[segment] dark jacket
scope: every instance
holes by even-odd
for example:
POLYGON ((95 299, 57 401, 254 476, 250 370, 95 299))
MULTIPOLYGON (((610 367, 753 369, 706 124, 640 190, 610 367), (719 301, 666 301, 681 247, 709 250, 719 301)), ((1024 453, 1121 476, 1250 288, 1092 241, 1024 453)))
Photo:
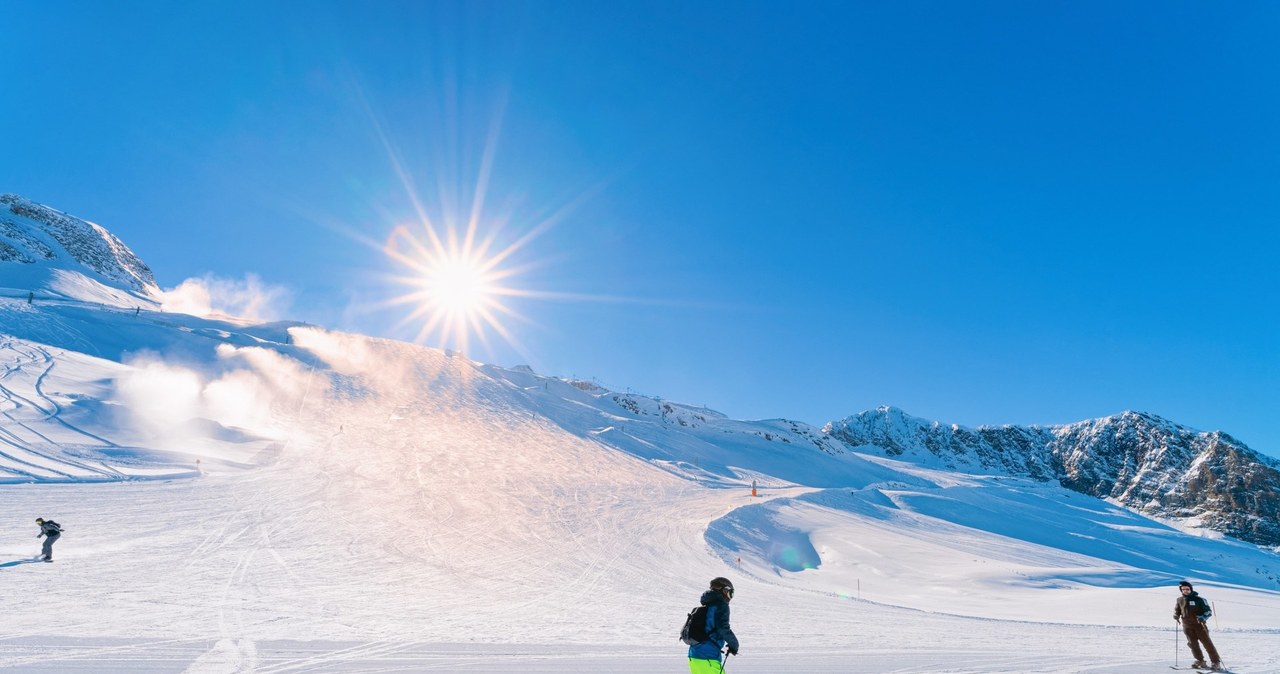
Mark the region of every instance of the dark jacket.
POLYGON ((47 536, 51 538, 57 538, 62 532, 61 527, 56 522, 49 520, 41 524, 41 534, 38 536, 47 536))
POLYGON ((1181 621, 1184 626, 1192 627, 1196 625, 1197 621, 1205 621, 1211 614, 1209 603, 1194 590, 1177 599, 1174 612, 1174 618, 1181 621))
POLYGON ((709 639, 689 648, 689 658, 705 659, 719 661, 723 647, 727 644, 732 651, 738 651, 739 643, 730 626, 730 611, 728 602, 720 591, 708 590, 701 596, 700 603, 708 607, 706 629, 709 639))

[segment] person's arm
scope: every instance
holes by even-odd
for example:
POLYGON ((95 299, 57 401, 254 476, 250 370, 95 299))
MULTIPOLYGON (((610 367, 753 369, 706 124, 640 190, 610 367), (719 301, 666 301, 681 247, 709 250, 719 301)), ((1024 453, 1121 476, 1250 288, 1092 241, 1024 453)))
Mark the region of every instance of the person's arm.
POLYGON ((715 620, 715 629, 721 638, 725 641, 730 653, 736 655, 739 649, 739 643, 737 638, 730 626, 730 612, 728 604, 725 604, 721 610, 717 612, 715 620))

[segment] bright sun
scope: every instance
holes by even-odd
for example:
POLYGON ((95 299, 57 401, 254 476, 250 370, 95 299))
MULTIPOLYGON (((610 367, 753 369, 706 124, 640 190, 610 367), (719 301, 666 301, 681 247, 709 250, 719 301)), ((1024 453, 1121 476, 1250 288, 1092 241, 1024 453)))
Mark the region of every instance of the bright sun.
POLYGON ((441 198, 434 204, 424 204, 397 153, 376 122, 374 126, 416 212, 416 222, 394 226, 383 246, 384 252, 399 268, 392 280, 406 290, 387 304, 407 306, 411 309, 398 326, 418 325, 414 341, 468 353, 472 337, 489 346, 489 335, 496 334, 517 351, 529 358, 506 325, 513 321, 532 322, 507 304, 511 299, 586 299, 585 295, 524 289, 513 284, 515 277, 546 262, 529 259, 526 246, 573 210, 590 192, 559 207, 548 210, 504 233, 513 216, 509 206, 495 217, 486 213, 485 205, 502 113, 500 109, 489 132, 474 185, 464 190, 445 182, 437 186, 441 198), (471 201, 469 210, 462 206, 468 197, 471 201), (522 260, 522 266, 512 266, 516 259, 522 260))
POLYGON ((502 323, 502 317, 519 317, 503 302, 504 298, 531 294, 503 284, 516 272, 501 265, 523 244, 523 240, 497 252, 491 251, 493 236, 477 242, 475 222, 463 234, 452 228, 440 234, 429 221, 419 230, 402 225, 393 229, 384 249, 388 256, 408 269, 408 275, 396 277, 397 282, 408 287, 408 292, 394 299, 392 304, 407 304, 414 307, 404 322, 423 321, 414 340, 467 352, 472 335, 487 343, 487 334, 494 332, 511 342, 511 336, 502 323))
POLYGON ((427 302, 436 304, 442 311, 468 320, 488 305, 493 299, 489 280, 482 265, 478 260, 466 259, 447 259, 438 262, 434 267, 426 271, 424 279, 424 289, 427 302))

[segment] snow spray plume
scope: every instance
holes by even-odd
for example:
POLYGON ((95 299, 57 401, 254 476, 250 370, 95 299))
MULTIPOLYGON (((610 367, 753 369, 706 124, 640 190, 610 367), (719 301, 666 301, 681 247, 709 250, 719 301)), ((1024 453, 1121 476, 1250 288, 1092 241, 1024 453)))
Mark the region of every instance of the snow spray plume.
POLYGON ((254 373, 262 377, 270 388, 287 402, 296 402, 307 390, 310 370, 303 364, 276 351, 260 347, 237 347, 227 344, 220 344, 217 349, 218 356, 224 360, 241 359, 250 365, 254 373))
POLYGON ((169 365, 153 356, 143 355, 126 363, 131 369, 116 380, 116 390, 125 406, 130 412, 144 435, 167 441, 181 441, 167 436, 177 435, 177 425, 200 414, 202 382, 200 376, 190 369, 169 365))
POLYGON ((210 382, 204 389, 203 397, 212 418, 224 424, 244 428, 264 437, 278 437, 282 432, 276 420, 293 416, 307 393, 311 378, 307 366, 272 350, 259 347, 236 347, 222 343, 217 349, 218 356, 226 362, 244 361, 250 369, 235 369, 210 382))
POLYGON ((427 395, 437 398, 449 396, 467 396, 470 392, 468 384, 478 373, 474 363, 463 357, 412 344, 345 333, 331 332, 312 327, 295 327, 289 329, 294 344, 312 353, 335 372, 357 380, 373 394, 381 398, 410 399, 427 395))
POLYGON ((185 366, 170 364, 153 354, 145 354, 126 362, 130 369, 116 380, 116 389, 142 438, 163 448, 186 448, 207 443, 218 433, 217 426, 240 429, 260 438, 280 438, 287 434, 280 421, 295 412, 306 390, 308 371, 301 363, 259 347, 238 348, 224 344, 218 347, 217 354, 227 366, 242 363, 249 367, 231 367, 219 373, 206 374, 185 366))
POLYGON ((174 289, 161 291, 162 310, 204 317, 217 315, 259 322, 273 320, 284 314, 291 299, 291 293, 284 287, 265 284, 257 275, 248 274, 243 281, 217 278, 210 275, 185 280, 174 289))

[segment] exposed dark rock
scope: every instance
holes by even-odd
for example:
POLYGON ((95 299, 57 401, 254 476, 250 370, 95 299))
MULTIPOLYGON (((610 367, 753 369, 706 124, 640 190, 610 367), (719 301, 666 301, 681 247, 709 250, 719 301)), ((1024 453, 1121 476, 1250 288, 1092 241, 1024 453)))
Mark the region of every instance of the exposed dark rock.
POLYGON ((878 451, 886 456, 938 464, 949 469, 1004 473, 1042 480, 1055 480, 1075 491, 1115 501, 1149 516, 1199 519, 1203 526, 1258 545, 1280 546, 1280 462, 1258 454, 1224 432, 1200 432, 1150 414, 1133 412, 1061 426, 986 426, 972 429, 915 418, 894 408, 884 407, 828 424, 822 431, 850 447, 865 451, 878 451))
POLYGON ((0 194, 0 261, 31 264, 40 261, 53 261, 61 258, 60 251, 73 261, 103 277, 143 293, 155 290, 156 286, 151 269, 119 239, 102 227, 12 194, 0 194))

